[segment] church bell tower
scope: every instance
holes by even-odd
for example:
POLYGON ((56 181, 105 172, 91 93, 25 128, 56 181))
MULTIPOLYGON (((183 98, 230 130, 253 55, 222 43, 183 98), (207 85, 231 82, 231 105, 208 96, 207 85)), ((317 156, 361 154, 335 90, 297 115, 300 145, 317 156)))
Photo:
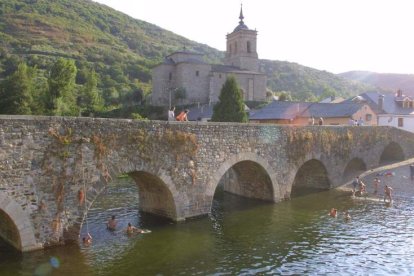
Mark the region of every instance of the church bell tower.
POLYGON ((240 19, 239 24, 234 30, 233 32, 227 35, 227 43, 225 61, 225 65, 229 65, 256 72, 259 70, 258 62, 257 45, 257 30, 250 30, 244 23, 243 19, 244 19, 242 7, 241 7, 239 19, 240 19))

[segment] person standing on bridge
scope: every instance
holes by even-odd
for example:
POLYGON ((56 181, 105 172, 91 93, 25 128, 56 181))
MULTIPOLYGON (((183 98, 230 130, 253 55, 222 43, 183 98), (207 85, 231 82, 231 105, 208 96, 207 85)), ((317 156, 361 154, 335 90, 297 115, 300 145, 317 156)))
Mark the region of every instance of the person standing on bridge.
POLYGON ((175 110, 175 107, 171 107, 168 112, 168 121, 173 121, 177 120, 175 118, 175 112, 174 114, 175 110))
POLYGON ((320 117, 318 123, 318 125, 323 125, 323 119, 324 118, 320 117))

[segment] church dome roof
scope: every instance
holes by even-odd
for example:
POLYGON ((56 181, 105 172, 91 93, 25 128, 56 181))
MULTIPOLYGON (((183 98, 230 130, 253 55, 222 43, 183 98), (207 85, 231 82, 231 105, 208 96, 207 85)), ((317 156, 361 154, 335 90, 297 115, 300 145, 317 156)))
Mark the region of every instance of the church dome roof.
POLYGON ((250 29, 246 26, 248 25, 243 24, 245 23, 241 21, 238 26, 234 29, 234 32, 242 30, 248 30, 250 29))

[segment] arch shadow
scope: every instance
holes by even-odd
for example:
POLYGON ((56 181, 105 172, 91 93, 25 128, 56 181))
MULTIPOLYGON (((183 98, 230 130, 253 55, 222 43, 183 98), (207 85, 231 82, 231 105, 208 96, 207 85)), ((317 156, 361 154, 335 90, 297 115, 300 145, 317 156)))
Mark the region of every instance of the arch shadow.
POLYGON ((259 164, 249 160, 245 161, 242 161, 235 164, 227 171, 219 181, 219 185, 222 185, 224 191, 240 196, 248 198, 258 199, 266 201, 273 201, 273 190, 272 183, 269 176, 264 168, 259 164))
MULTIPOLYGON (((176 221, 181 219, 178 214, 176 206, 175 198, 172 191, 169 188, 165 181, 159 177, 150 173, 143 171, 134 171, 127 174, 136 182, 139 192, 139 207, 140 211, 167 218, 176 221)), ((175 196, 179 195, 177 193, 175 196)))
POLYGON ((316 159, 311 159, 302 164, 298 170, 294 179, 292 186, 291 193, 291 197, 296 197, 324 190, 328 190, 331 186, 330 182, 326 168, 322 162, 316 159))
POLYGON ((393 163, 405 160, 405 155, 402 148, 398 143, 394 142, 390 142, 384 149, 380 157, 379 164, 380 165, 384 165, 393 163))
POLYGON ((275 202, 280 200, 280 189, 275 180, 275 173, 266 160, 255 153, 239 153, 230 157, 222 163, 218 170, 217 169, 211 178, 206 192, 211 198, 213 201, 214 194, 218 185, 222 184, 225 191, 231 193, 244 197, 275 202))
POLYGON ((365 163, 362 159, 355 157, 348 162, 344 170, 343 175, 343 181, 346 182, 350 181, 352 179, 356 176, 359 175, 367 170, 367 167, 365 163))
POLYGON ((41 244, 36 242, 34 231, 30 218, 24 211, 19 204, 7 195, 3 193, 0 193, 0 236, 8 243, 18 250, 24 252, 35 250, 43 248, 41 244))

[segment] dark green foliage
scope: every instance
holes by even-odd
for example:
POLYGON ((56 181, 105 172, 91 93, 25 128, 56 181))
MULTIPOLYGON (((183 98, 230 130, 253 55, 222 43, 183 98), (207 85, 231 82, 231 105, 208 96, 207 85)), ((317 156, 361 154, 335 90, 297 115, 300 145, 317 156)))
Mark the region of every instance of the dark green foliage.
POLYGON ((77 70, 74 61, 62 58, 59 58, 55 63, 51 69, 50 74, 48 81, 49 88, 47 98, 47 102, 46 106, 48 110, 50 115, 77 115, 78 111, 77 109, 76 102, 75 79, 77 70))
POLYGON ((289 93, 285 92, 281 92, 279 95, 279 101, 292 101, 291 95, 289 93))
POLYGON ((85 83, 81 89, 81 93, 78 98, 78 102, 82 113, 88 114, 96 112, 102 108, 102 100, 98 91, 97 84, 98 82, 97 75, 93 69, 86 74, 86 78, 85 83))
POLYGON ((239 87, 234 76, 229 76, 224 84, 219 97, 219 101, 214 107, 212 118, 212 121, 219 122, 248 122, 247 114, 245 111, 244 105, 240 88, 239 87))
POLYGON ((16 71, 5 80, 1 88, 0 95, 0 114, 15 114, 26 115, 31 114, 33 82, 33 71, 24 63, 20 63, 17 68, 16 71))

